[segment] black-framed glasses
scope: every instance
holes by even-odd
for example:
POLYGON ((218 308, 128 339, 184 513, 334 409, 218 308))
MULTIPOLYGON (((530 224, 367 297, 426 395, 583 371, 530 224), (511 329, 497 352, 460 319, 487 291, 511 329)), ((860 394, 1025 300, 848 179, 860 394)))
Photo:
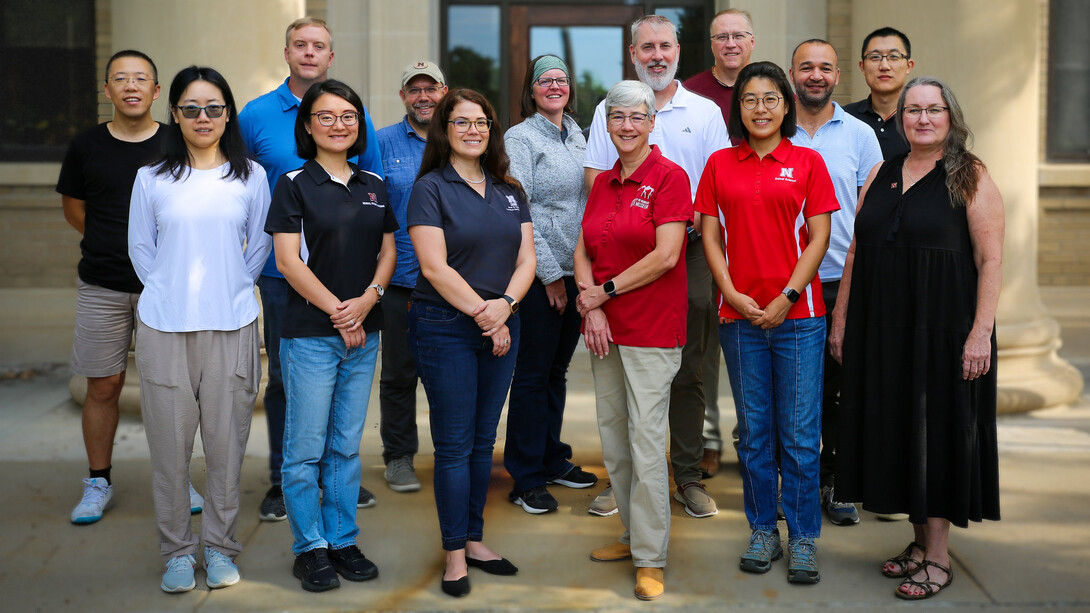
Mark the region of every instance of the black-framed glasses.
POLYGON ((359 119, 359 113, 353 111, 337 115, 328 112, 312 113, 310 115, 316 117, 318 121, 322 126, 329 127, 334 125, 339 118, 344 126, 352 126, 357 124, 359 119))
POLYGON ((879 64, 882 60, 886 60, 891 64, 909 59, 909 56, 898 52, 891 52, 887 54, 883 54, 878 52, 872 52, 864 55, 863 59, 867 62, 875 64, 879 64))
POLYGON ((718 43, 725 43, 731 40, 739 43, 743 42, 753 35, 752 33, 745 31, 738 31, 740 32, 721 33, 710 36, 710 39, 718 43))
POLYGON ((421 88, 417 87, 406 89, 404 93, 408 96, 417 96, 423 93, 430 95, 434 95, 441 92, 442 88, 442 84, 436 84, 432 86, 421 88))
POLYGON ((937 106, 924 107, 906 107, 903 109, 903 113, 908 116, 918 119, 926 112, 929 117, 936 117, 948 111, 948 106, 937 106))
POLYGON ((775 94, 766 94, 762 96, 758 96, 751 94, 746 94, 741 99, 741 105, 747 110, 755 110, 759 103, 763 103, 765 109, 770 110, 775 109, 779 104, 783 97, 775 94))
POLYGON ((206 106, 188 105, 175 107, 185 119, 197 119, 203 109, 208 118, 213 119, 221 117, 228 105, 216 104, 212 104, 206 106))
POLYGON ((555 84, 560 87, 565 87, 569 86, 571 82, 569 77, 547 78, 543 77, 536 80, 537 85, 543 88, 548 88, 555 84))
POLYGON ((462 133, 468 132, 471 125, 476 127, 477 131, 481 133, 488 132, 493 122, 491 119, 478 119, 473 121, 463 118, 456 118, 458 119, 448 121, 448 123, 453 124, 457 132, 462 133))
POLYGON ((629 120, 633 126, 638 128, 644 125, 644 123, 648 121, 651 116, 646 113, 633 113, 628 115, 618 112, 608 114, 607 118, 609 125, 616 127, 622 126, 626 120, 629 120))

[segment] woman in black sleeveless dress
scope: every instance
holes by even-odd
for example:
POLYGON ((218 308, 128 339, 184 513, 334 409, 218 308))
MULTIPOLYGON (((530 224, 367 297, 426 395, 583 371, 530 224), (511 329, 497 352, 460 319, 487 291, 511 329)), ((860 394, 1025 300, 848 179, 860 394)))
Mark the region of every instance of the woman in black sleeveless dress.
POLYGON ((854 241, 846 265, 833 322, 830 349, 845 364, 838 455, 837 493, 845 500, 861 501, 865 509, 878 513, 908 513, 915 537, 903 553, 885 562, 882 574, 903 580, 894 593, 904 599, 926 599, 947 586, 952 578, 948 548, 949 525, 967 527, 968 521, 999 520, 998 455, 996 437, 996 347, 994 323, 999 294, 1004 220, 1002 198, 982 162, 966 149, 970 135, 957 102, 947 86, 934 78, 918 78, 906 85, 897 110, 911 152, 892 159, 873 172, 861 194, 854 241))

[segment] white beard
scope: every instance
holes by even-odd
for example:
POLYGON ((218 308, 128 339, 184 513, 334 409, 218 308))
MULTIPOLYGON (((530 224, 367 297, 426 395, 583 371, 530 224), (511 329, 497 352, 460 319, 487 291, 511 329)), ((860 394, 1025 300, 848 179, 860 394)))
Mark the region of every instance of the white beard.
POLYGON ((653 91, 657 92, 667 88, 673 82, 677 69, 677 60, 671 65, 667 65, 667 71, 659 75, 651 73, 647 66, 637 62, 635 68, 639 80, 650 86, 653 91))

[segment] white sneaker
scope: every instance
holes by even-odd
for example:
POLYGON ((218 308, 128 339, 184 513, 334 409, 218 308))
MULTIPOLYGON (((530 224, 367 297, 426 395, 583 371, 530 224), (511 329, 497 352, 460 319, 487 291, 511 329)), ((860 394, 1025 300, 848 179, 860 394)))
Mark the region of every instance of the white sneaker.
POLYGON ((204 499, 194 488, 190 481, 189 488, 190 510, 192 514, 199 514, 203 512, 204 499))
POLYGON ((210 547, 204 547, 204 567, 206 571, 206 585, 212 589, 230 586, 238 583, 240 579, 239 570, 230 557, 210 547))
POLYGON ((91 524, 99 521, 112 501, 112 487, 105 478, 83 478, 84 488, 82 498, 72 512, 70 519, 73 524, 91 524))
POLYGON ((196 585, 194 576, 195 560, 194 555, 181 555, 170 559, 166 565, 166 570, 163 575, 160 588, 165 592, 172 593, 190 592, 196 585))

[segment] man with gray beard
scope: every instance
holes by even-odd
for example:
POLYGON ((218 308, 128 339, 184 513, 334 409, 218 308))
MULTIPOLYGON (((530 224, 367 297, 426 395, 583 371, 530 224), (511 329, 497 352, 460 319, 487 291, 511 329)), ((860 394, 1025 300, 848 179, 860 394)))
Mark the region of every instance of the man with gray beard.
MULTIPOLYGON (((655 127, 649 138, 650 144, 659 148, 664 156, 683 168, 688 176, 693 198, 707 159, 715 151, 730 146, 720 108, 709 99, 686 90, 675 77, 680 51, 675 23, 660 15, 646 15, 634 21, 631 27, 630 57, 639 79, 654 90, 656 108, 655 127)), ((683 350, 681 367, 671 386, 669 416, 671 434, 670 454, 677 491, 674 496, 692 517, 710 517, 718 512, 717 506, 701 482, 700 462, 703 454, 703 427, 705 406, 703 361, 710 337, 716 332, 718 322, 714 302, 714 287, 699 235, 699 214, 694 214, 695 227, 689 227, 686 254, 688 294, 687 342, 683 350)), ((584 164, 588 192, 598 174, 613 167, 619 156, 607 133, 605 107, 603 102, 596 108, 590 131, 584 164)), ((610 487, 592 502, 589 512, 598 515, 610 515, 617 511, 610 487)))

